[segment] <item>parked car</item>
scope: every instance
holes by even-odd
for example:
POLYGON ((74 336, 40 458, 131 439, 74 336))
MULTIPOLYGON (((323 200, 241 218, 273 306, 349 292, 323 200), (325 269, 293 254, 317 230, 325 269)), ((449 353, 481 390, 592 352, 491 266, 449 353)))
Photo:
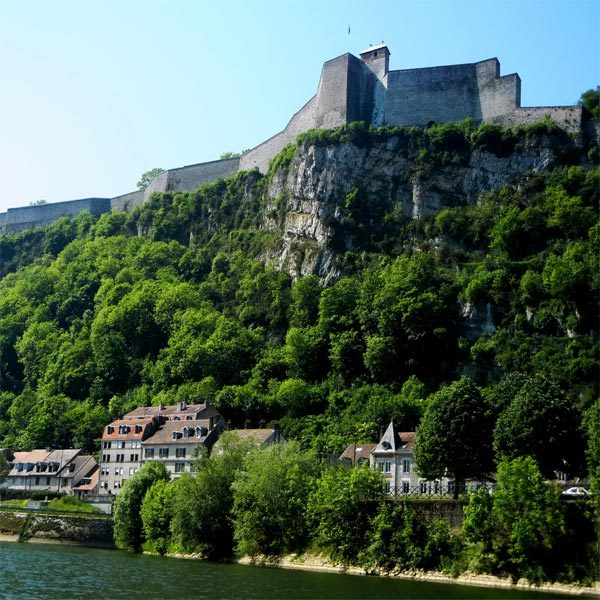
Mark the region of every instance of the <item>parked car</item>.
POLYGON ((586 488, 579 486, 574 486, 576 487, 571 487, 562 492, 562 495, 569 496, 586 496, 590 494, 590 493, 586 488))

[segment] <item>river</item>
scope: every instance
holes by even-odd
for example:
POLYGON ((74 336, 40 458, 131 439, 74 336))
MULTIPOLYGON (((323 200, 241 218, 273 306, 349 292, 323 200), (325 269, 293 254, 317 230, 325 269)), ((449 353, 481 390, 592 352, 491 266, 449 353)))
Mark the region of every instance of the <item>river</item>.
POLYGON ((205 599, 233 598, 237 600, 254 599, 407 599, 513 599, 530 598, 539 600, 566 597, 555 594, 408 581, 383 578, 266 568, 232 564, 218 564, 200 561, 127 554, 119 551, 60 545, 10 543, 0 543, 0 599, 14 599, 41 600, 81 598, 112 599, 146 599, 194 598, 205 599))

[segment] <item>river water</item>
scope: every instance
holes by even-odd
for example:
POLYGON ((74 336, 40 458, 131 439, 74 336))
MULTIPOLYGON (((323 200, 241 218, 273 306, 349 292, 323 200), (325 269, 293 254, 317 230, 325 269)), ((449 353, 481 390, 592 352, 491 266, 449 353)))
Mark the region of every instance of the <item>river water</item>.
POLYGON ((528 598, 537 599, 565 597, 554 594, 396 580, 383 578, 266 568, 129 554, 114 550, 95 549, 61 545, 0 543, 0 598, 36 600, 69 599, 175 599, 193 598, 208 599, 233 598, 237 600, 254 599, 376 599, 381 600, 404 599, 515 599, 528 598))

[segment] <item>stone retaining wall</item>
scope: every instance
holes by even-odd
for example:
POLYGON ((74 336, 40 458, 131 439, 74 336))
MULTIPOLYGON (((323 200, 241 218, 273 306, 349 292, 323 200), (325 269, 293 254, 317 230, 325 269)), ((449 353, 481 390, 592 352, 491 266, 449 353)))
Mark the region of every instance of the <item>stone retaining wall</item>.
POLYGON ((0 534, 7 534, 11 536, 18 536, 19 541, 26 542, 32 539, 37 540, 57 541, 99 547, 114 547, 113 534, 113 522, 111 518, 57 515, 29 512, 0 511, 0 534))

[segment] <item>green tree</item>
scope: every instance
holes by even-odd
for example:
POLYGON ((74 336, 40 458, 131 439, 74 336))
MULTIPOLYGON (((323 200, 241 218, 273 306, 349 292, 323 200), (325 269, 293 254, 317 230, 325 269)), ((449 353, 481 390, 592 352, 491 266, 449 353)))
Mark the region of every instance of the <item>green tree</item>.
POLYGON ((413 508, 406 502, 382 502, 373 521, 373 528, 369 538, 369 545, 363 554, 362 561, 366 566, 378 568, 388 571, 392 569, 413 570, 422 568, 427 534, 426 522, 418 517, 413 508))
POLYGON ((417 429, 415 449, 415 459, 420 475, 428 479, 435 479, 450 474, 455 478, 454 494, 457 498, 461 486, 467 478, 485 478, 492 471, 492 431, 493 423, 484 400, 478 387, 467 376, 440 390, 430 398, 421 423, 417 429))
POLYGON ((574 406, 561 389, 540 373, 528 379, 505 410, 499 415, 494 432, 494 448, 497 459, 530 456, 535 460, 546 477, 553 478, 555 470, 577 471, 581 468, 582 458, 581 436, 578 431, 578 418, 574 406))
POLYGON ((238 471, 232 486, 234 493, 234 503, 232 512, 234 521, 234 533, 237 554, 254 556, 258 554, 274 555, 303 549, 308 537, 308 530, 305 514, 307 498, 312 488, 317 470, 317 462, 313 455, 301 452, 298 443, 289 442, 285 444, 274 444, 262 450, 248 454, 244 462, 245 469, 238 471))
POLYGON ((240 443, 236 436, 228 432, 224 432, 219 439, 220 452, 214 452, 210 457, 204 456, 200 458, 194 475, 185 475, 178 480, 171 524, 171 532, 174 546, 184 552, 199 552, 211 559, 220 559, 231 556, 234 545, 232 516, 233 498, 232 484, 238 471, 244 467, 244 458, 254 448, 246 443, 240 443))
POLYGON ((589 470, 594 470, 600 466, 600 397, 584 412, 583 423, 584 430, 587 436, 587 450, 586 452, 589 470))
POLYGON ((144 542, 143 546, 145 550, 154 551, 162 554, 166 553, 170 535, 170 527, 176 496, 176 485, 179 481, 171 482, 164 479, 158 479, 149 488, 143 498, 140 512, 144 542))
POLYGON ((153 179, 158 175, 165 171, 161 168, 154 168, 150 170, 143 173, 140 178, 136 185, 139 190, 145 190, 153 179))
POLYGON ((156 481, 160 480, 169 481, 169 473, 163 463, 150 462, 145 465, 127 481, 121 492, 117 497, 113 508, 114 536, 115 544, 118 548, 132 552, 136 552, 140 550, 144 541, 142 518, 140 513, 144 496, 156 481))
POLYGON ((366 467, 349 468, 339 467, 326 469, 316 483, 308 499, 307 512, 315 543, 322 548, 330 552, 332 558, 345 564, 351 564, 357 561, 360 552, 365 549, 371 525, 371 520, 376 513, 378 504, 383 498, 384 479, 379 472, 366 467))
POLYGON ((561 536, 565 530, 564 511, 560 501, 560 491, 557 486, 550 486, 546 483, 533 458, 527 456, 508 461, 501 461, 498 466, 497 486, 493 495, 492 519, 493 527, 493 546, 500 568, 506 570, 516 578, 524 576, 533 581, 545 580, 554 576, 552 562, 561 554, 559 550, 561 536))
POLYGON ((10 466, 3 450, 0 450, 0 483, 4 482, 10 469, 10 466))
POLYGON ((600 118, 600 86, 597 86, 596 89, 590 89, 582 93, 579 103, 590 117, 596 119, 600 118))

